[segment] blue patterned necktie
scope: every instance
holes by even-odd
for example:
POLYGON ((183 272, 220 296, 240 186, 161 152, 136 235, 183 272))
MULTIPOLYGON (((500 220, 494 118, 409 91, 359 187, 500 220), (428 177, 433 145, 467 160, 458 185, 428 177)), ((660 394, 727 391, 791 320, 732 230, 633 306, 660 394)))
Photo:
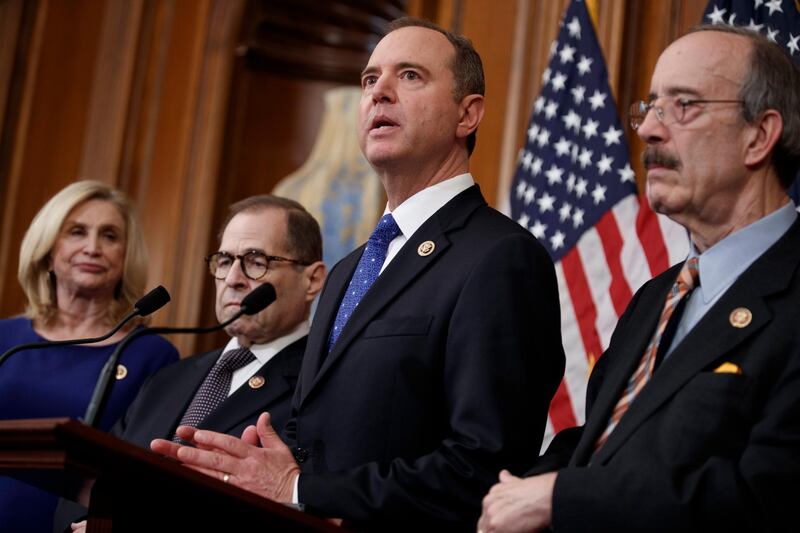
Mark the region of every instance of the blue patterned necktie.
POLYGON ((329 338, 328 351, 329 353, 361 299, 377 278, 385 260, 389 243, 400 234, 400 230, 391 214, 386 214, 381 219, 367 242, 366 246, 341 303, 329 338))
MULTIPOLYGON (((211 369, 197 391, 181 420, 179 425, 196 427, 228 397, 232 379, 232 373, 254 361, 255 357, 249 349, 244 347, 227 351, 211 369)), ((176 434, 172 441, 181 442, 176 434)))

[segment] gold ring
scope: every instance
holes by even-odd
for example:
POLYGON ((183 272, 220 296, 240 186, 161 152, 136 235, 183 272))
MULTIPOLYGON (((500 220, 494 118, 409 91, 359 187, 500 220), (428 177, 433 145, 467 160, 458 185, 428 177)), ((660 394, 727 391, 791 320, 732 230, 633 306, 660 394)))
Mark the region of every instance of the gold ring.
POLYGON ((225 473, 222 478, 222 481, 227 484, 228 482, 229 484, 230 477, 231 477, 229 473, 225 473))

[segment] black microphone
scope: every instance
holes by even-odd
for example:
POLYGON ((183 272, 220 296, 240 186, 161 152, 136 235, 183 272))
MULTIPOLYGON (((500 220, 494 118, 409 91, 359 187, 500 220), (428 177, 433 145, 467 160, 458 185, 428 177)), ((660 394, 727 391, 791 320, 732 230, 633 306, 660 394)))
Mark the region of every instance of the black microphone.
POLYGON ((252 291, 243 298, 238 311, 226 321, 211 327, 168 327, 146 328, 137 329, 129 333, 118 345, 107 361, 100 373, 93 393, 82 422, 92 427, 96 427, 99 422, 99 416, 104 409, 113 384, 112 378, 121 354, 128 345, 140 336, 165 333, 174 334, 192 333, 201 334, 213 332, 224 328, 243 315, 254 315, 261 311, 275 301, 276 295, 274 287, 268 283, 264 283, 252 291))
POLYGON ((54 341, 41 341, 18 345, 9 349, 0 356, 0 366, 12 355, 20 351, 30 349, 79 344, 89 344, 102 341, 107 339, 113 335, 129 321, 136 316, 146 316, 159 309, 170 301, 170 296, 167 290, 163 286, 159 286, 149 292, 134 304, 134 309, 127 314, 116 324, 112 330, 100 337, 54 341))
POLYGON ((171 299, 171 298, 168 292, 163 286, 159 285, 146 294, 135 303, 134 307, 142 317, 147 316, 167 304, 171 299))

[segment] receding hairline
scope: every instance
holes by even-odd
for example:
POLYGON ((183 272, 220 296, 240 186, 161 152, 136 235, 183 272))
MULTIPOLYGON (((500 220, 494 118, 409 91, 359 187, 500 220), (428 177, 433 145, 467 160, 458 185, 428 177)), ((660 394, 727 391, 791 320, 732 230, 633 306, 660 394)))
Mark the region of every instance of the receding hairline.
MULTIPOLYGON (((702 56, 700 66, 707 69, 710 77, 716 76, 733 84, 739 89, 747 74, 747 69, 754 50, 754 45, 746 36, 712 29, 691 31, 675 40, 662 52, 657 63, 656 68, 666 54, 677 54, 676 50, 690 42, 696 40, 693 36, 697 36, 697 39, 707 39, 710 33, 726 36, 738 37, 740 38, 728 42, 745 44, 741 51, 743 55, 740 61, 731 61, 731 47, 722 45, 723 49, 716 51, 709 50, 707 46, 703 47, 705 51, 702 56)), ((690 94, 697 91, 694 87, 675 84, 670 90, 669 93, 683 93, 690 94)), ((685 52, 680 60, 684 62, 695 58, 687 58, 685 52)))
MULTIPOLYGON (((458 51, 456 45, 451 40, 446 33, 437 29, 421 25, 408 25, 393 29, 390 27, 389 31, 382 37, 378 44, 378 46, 389 36, 405 30, 423 30, 437 35, 449 45, 449 49, 451 54, 444 60, 448 67, 452 68, 453 63, 456 59, 456 55, 458 51)), ((372 67, 368 64, 362 73, 367 71, 372 67)), ((370 54, 370 61, 372 57, 370 54)))
POLYGON ((219 236, 220 242, 225 232, 234 220, 243 215, 257 216, 262 215, 271 211, 282 213, 284 224, 288 227, 289 214, 292 208, 282 206, 274 205, 255 204, 247 207, 237 212, 230 217, 227 222, 221 230, 219 236))
MULTIPOLYGON (((721 36, 721 41, 726 41, 731 44, 737 43, 744 48, 740 51, 748 54, 740 60, 742 61, 731 61, 731 56, 733 52, 727 45, 717 59, 717 64, 721 64, 728 65, 732 63, 740 65, 746 66, 754 49, 754 44, 750 38, 746 35, 738 33, 734 33, 716 28, 709 28, 705 26, 696 26, 670 44, 665 50, 665 52, 679 43, 690 40, 711 38, 721 36)), ((709 51, 708 48, 703 57, 708 57, 709 51)))

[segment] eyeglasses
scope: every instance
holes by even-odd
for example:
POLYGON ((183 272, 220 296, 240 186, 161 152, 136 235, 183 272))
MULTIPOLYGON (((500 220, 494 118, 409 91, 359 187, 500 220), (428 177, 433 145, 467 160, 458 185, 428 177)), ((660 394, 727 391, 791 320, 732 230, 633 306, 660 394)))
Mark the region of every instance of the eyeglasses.
POLYGON ((282 257, 278 256, 267 255, 257 250, 251 250, 242 255, 233 255, 226 252, 217 252, 210 255, 205 258, 212 276, 220 280, 224 280, 228 275, 237 258, 240 262, 241 268, 245 276, 252 280, 257 280, 263 277, 270 270, 270 262, 278 262, 291 263, 303 266, 309 265, 310 263, 282 257))
POLYGON ((700 104, 719 103, 731 103, 744 104, 743 100, 726 100, 720 99, 716 100, 706 99, 688 99, 681 97, 676 97, 668 101, 665 105, 659 106, 652 102, 647 102, 640 100, 633 103, 629 109, 629 118, 631 127, 636 131, 644 121, 648 112, 653 109, 659 122, 665 125, 673 123, 683 124, 691 120, 694 116, 687 116, 687 108, 700 104))

